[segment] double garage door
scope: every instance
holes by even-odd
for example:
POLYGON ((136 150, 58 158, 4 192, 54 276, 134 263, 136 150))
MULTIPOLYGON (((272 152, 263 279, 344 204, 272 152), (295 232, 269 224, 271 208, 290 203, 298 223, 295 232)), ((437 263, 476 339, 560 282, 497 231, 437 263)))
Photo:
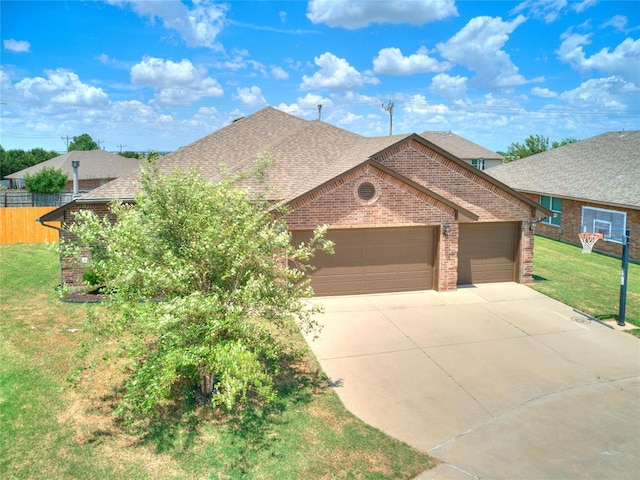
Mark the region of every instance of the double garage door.
MULTIPOLYGON (((436 277, 438 231, 436 227, 405 228, 388 228, 329 230, 327 238, 335 242, 335 255, 329 255, 319 252, 312 261, 317 270, 311 271, 312 285, 317 296, 394 292, 435 289, 436 277)), ((517 278, 517 262, 519 223, 514 222, 461 224, 458 249, 458 285, 478 283, 513 281, 517 278)), ((311 231, 294 231, 293 236, 294 246, 311 238, 311 231)))
MULTIPOLYGON (((433 227, 420 227, 418 228, 390 228, 329 230, 327 238, 335 242, 335 254, 330 256, 319 251, 313 261, 316 270, 311 273, 313 290, 317 296, 408 291, 434 289, 437 230, 433 227)), ((311 238, 311 231, 294 231, 292 244, 296 245, 311 238)))

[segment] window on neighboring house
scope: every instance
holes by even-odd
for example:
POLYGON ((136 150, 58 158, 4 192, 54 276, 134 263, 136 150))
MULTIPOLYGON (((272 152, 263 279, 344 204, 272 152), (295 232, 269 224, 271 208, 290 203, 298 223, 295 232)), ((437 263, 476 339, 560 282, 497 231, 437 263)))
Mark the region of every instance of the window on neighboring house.
POLYGON ((474 159, 472 161, 472 166, 480 170, 484 170, 485 168, 485 159, 481 157, 482 158, 474 159))
POLYGON ((542 222, 548 224, 560 227, 561 225, 562 202, 561 198, 540 195, 540 204, 545 207, 553 211, 554 215, 550 217, 545 218, 542 222))

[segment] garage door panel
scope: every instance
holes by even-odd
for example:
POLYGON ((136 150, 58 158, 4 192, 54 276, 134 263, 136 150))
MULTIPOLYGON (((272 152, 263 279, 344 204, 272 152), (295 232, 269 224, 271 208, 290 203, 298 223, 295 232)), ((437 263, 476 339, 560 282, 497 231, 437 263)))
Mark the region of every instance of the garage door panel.
MULTIPOLYGON (((318 268, 311 273, 313 287, 316 295, 329 295, 407 291, 433 288, 436 237, 434 228, 396 228, 329 230, 327 238, 335 242, 335 255, 319 253, 312 262, 318 268)), ((311 238, 311 232, 294 232, 293 244, 298 244, 311 238)))
POLYGON ((517 272, 517 259, 519 222, 504 222, 501 223, 461 224, 459 232, 458 273, 458 284, 466 284, 511 281, 516 280, 517 272))

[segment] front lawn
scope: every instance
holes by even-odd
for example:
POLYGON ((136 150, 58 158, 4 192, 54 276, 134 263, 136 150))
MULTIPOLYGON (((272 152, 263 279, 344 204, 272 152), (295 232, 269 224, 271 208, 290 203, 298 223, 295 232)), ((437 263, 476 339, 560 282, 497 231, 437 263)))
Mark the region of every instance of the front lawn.
MULTIPOLYGON (((583 254, 581 248, 536 235, 534 253, 534 283, 530 286, 540 292, 601 320, 616 319, 618 314, 621 271, 621 259, 597 253, 583 254)), ((640 327, 640 264, 629 263, 626 311, 626 321, 640 327)), ((640 330, 636 329, 633 333, 637 335, 640 330)))
POLYGON ((0 253, 0 478, 95 479, 130 479, 134 478, 175 479, 294 479, 351 478, 408 479, 433 466, 434 460, 366 425, 346 411, 320 371, 315 359, 308 359, 304 367, 305 377, 282 392, 271 414, 261 417, 229 418, 215 414, 205 407, 194 408, 185 415, 168 419, 166 423, 149 424, 144 431, 119 424, 112 415, 120 372, 114 364, 99 362, 108 352, 95 336, 84 329, 83 323, 88 311, 102 308, 98 305, 61 303, 55 287, 59 281, 59 263, 56 252, 45 245, 2 245, 0 253), (77 369, 81 358, 89 368, 77 369))

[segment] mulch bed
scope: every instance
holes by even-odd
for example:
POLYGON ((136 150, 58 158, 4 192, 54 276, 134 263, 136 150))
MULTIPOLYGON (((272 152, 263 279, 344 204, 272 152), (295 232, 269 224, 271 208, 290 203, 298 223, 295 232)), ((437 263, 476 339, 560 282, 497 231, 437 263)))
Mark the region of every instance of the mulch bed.
POLYGON ((62 302, 73 303, 98 303, 102 302, 106 295, 95 291, 86 292, 80 291, 75 292, 71 292, 62 297, 62 302))

